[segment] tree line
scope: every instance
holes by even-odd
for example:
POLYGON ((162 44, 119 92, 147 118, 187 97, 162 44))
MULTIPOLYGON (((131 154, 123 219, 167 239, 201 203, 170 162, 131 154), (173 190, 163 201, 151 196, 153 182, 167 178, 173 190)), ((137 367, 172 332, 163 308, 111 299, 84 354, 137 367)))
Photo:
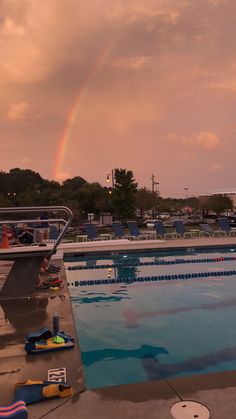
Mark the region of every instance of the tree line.
POLYGON ((196 197, 191 197, 183 199, 171 198, 172 197, 164 198, 146 188, 139 188, 131 170, 119 169, 114 169, 114 183, 112 187, 105 187, 96 181, 91 183, 79 176, 74 177, 66 180, 61 184, 52 180, 45 179, 38 173, 29 169, 12 168, 9 172, 0 171, 0 207, 17 206, 34 206, 65 205, 71 208, 77 220, 83 221, 87 219, 88 213, 94 213, 96 218, 105 213, 112 213, 114 218, 124 221, 134 217, 138 214, 142 217, 148 211, 155 217, 160 213, 165 212, 172 213, 183 210, 183 208, 191 208, 194 213, 212 211, 218 214, 233 209, 233 203, 229 197, 221 195, 216 195, 207 197, 203 200, 196 197))

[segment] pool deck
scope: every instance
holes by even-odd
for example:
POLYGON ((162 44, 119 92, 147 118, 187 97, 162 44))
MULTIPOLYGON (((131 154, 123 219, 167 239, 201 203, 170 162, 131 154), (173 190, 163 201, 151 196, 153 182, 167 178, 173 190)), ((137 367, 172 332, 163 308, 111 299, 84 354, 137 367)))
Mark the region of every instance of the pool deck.
POLYGON ((181 239, 155 240, 150 239, 146 240, 111 240, 90 242, 74 243, 69 243, 63 244, 59 246, 60 250, 63 250, 64 254, 82 253, 86 252, 87 253, 96 252, 128 250, 131 251, 135 250, 156 249, 167 249, 169 250, 179 248, 177 249, 196 248, 204 248, 209 246, 213 246, 220 249, 223 246, 227 246, 231 245, 236 248, 236 237, 231 237, 227 236, 225 237, 197 237, 181 239))
MULTIPOLYGON (((106 419, 146 418, 155 419, 174 419, 170 412, 170 408, 175 402, 183 400, 192 400, 200 402, 207 406, 211 412, 210 419, 236 419, 236 371, 210 374, 141 383, 90 390, 85 389, 79 345, 76 342, 74 350, 38 355, 26 355, 24 349, 24 337, 28 332, 37 330, 43 326, 51 328, 52 316, 56 312, 60 315, 61 327, 66 333, 76 336, 68 289, 66 283, 66 275, 63 268, 61 276, 64 282, 64 288, 58 291, 39 290, 30 297, 11 299, 0 298, 0 367, 1 407, 11 403, 14 397, 14 384, 30 378, 34 380, 46 380, 49 369, 66 367, 67 373, 67 381, 71 383, 75 391, 74 397, 69 399, 59 399, 38 403, 28 407, 29 417, 34 419, 45 418, 51 419, 55 418, 106 419)), ((151 240, 126 242, 117 240, 92 243, 80 243, 61 245, 61 249, 67 253, 106 250, 129 250, 132 243, 132 249, 157 248, 163 249, 178 248, 195 248, 209 246, 219 247, 229 245, 236 249, 236 237, 221 237, 219 238, 202 238, 180 239, 162 241, 151 240)), ((10 262, 0 262, 0 281, 4 282, 4 277, 10 269, 10 262)), ((63 264, 62 260, 58 261, 63 264)))

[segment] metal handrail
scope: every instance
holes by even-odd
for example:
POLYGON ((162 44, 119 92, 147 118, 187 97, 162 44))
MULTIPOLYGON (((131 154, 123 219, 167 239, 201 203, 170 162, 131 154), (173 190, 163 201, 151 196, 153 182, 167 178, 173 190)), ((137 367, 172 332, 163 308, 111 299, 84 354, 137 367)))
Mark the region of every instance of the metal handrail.
POLYGON ((51 218, 49 219, 29 219, 11 220, 7 220, 1 221, 0 219, 0 225, 8 224, 12 224, 21 223, 21 224, 28 223, 36 224, 37 223, 48 222, 66 223, 66 220, 61 218, 59 218, 53 219, 55 218, 51 218))
MULTIPOLYGON (((49 256, 50 256, 55 253, 58 246, 61 242, 73 218, 73 214, 72 212, 68 207, 64 206, 48 206, 46 207, 10 207, 0 208, 0 214, 30 212, 42 212, 61 211, 66 213, 68 217, 68 219, 66 220, 62 219, 30 220, 19 220, 16 222, 30 222, 39 223, 52 221, 57 222, 62 221, 60 222, 65 222, 65 225, 63 229, 59 235, 52 249, 49 254, 49 256)), ((0 224, 13 224, 17 221, 3 221, 5 222, 0 222, 0 224)))

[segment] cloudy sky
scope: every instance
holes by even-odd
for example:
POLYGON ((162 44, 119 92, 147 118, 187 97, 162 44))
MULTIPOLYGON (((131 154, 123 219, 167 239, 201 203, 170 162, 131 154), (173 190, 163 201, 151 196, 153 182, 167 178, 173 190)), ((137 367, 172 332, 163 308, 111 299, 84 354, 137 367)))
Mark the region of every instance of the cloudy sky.
POLYGON ((150 176, 155 173, 162 196, 184 196, 184 188, 188 188, 190 195, 207 192, 211 189, 236 187, 235 173, 236 103, 236 23, 236 0, 6 0, 0 0, 0 169, 8 171, 12 167, 29 168, 38 171, 45 177, 59 180, 78 175, 89 181, 98 181, 103 184, 107 174, 115 167, 131 169, 140 186, 151 186, 150 176))

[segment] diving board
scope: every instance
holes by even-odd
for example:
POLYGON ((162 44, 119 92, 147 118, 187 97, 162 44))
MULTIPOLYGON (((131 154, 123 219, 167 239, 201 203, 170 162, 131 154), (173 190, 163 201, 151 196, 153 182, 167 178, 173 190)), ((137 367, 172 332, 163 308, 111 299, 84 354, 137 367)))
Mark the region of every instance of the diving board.
POLYGON ((0 260, 8 261, 12 261, 14 262, 3 286, 0 292, 1 297, 13 298, 32 294, 35 290, 40 270, 44 257, 49 256, 53 246, 51 244, 46 246, 23 246, 6 249, 0 249, 0 260))

